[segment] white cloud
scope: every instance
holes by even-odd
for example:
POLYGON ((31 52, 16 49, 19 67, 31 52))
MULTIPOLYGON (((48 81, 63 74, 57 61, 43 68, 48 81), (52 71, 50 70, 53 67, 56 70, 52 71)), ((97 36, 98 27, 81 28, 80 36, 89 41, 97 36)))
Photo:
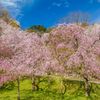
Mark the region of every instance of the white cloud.
POLYGON ((93 4, 95 2, 100 3, 100 0, 89 0, 89 3, 93 4))
POLYGON ((62 3, 53 2, 52 5, 54 6, 61 7, 62 5, 62 3))
POLYGON ((69 2, 66 0, 61 0, 58 2, 54 2, 53 1, 52 6, 61 7, 69 7, 69 2))
POLYGON ((15 19, 18 15, 22 15, 22 14, 21 10, 24 5, 32 3, 30 4, 32 5, 33 4, 35 0, 0 0, 0 5, 4 8, 8 10, 15 19))
POLYGON ((13 7, 17 7, 18 3, 22 2, 22 0, 12 0, 14 1, 10 0, 0 0, 0 3, 5 7, 10 7, 8 6, 13 7))

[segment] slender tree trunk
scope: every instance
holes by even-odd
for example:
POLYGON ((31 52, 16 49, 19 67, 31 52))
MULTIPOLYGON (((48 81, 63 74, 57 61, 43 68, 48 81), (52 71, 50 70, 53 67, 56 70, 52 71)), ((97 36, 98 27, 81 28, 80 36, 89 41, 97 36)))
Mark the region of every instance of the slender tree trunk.
POLYGON ((17 92, 18 92, 17 100, 20 100, 20 79, 18 77, 17 82, 18 88, 17 92))
POLYGON ((37 91, 39 89, 38 84, 37 82, 36 84, 36 76, 32 76, 32 91, 37 91))
POLYGON ((61 80, 63 81, 64 90, 62 94, 64 95, 66 92, 66 81, 65 80, 61 80))
POLYGON ((90 96, 91 90, 91 86, 89 82, 88 78, 84 78, 85 80, 85 86, 86 96, 90 96))
POLYGON ((35 79, 33 75, 32 77, 32 91, 36 90, 35 89, 35 79))

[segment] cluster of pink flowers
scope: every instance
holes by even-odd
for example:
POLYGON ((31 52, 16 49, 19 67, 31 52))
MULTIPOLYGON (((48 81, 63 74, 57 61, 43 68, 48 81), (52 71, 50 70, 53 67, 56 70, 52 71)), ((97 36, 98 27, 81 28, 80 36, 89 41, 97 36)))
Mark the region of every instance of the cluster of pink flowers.
POLYGON ((84 77, 85 76, 89 79, 93 78, 100 79, 100 25, 88 26, 88 28, 83 28, 82 26, 74 24, 70 24, 66 25, 61 25, 55 28, 51 31, 49 41, 49 45, 51 49, 52 55, 59 61, 60 65, 66 69, 66 74, 68 74, 68 71, 74 73, 78 74, 80 77, 84 77))

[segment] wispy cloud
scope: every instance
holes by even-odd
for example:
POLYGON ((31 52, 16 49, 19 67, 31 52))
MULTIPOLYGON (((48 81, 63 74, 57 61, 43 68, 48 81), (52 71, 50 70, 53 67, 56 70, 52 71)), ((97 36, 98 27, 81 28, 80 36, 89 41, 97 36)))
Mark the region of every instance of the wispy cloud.
POLYGON ((52 6, 56 6, 59 7, 63 4, 60 3, 54 2, 53 1, 52 6))
POLYGON ((0 5, 4 8, 8 10, 11 14, 11 16, 12 14, 14 18, 15 17, 16 18, 19 14, 21 17, 22 13, 21 10, 23 6, 29 3, 32 3, 36 0, 0 0, 0 5))
POLYGON ((89 0, 89 3, 93 4, 94 2, 99 3, 100 3, 100 0, 89 0))
POLYGON ((100 0, 98 0, 96 1, 100 3, 100 0))
POLYGON ((66 0, 61 0, 58 2, 54 2, 53 1, 52 6, 61 7, 69 7, 69 2, 66 0))

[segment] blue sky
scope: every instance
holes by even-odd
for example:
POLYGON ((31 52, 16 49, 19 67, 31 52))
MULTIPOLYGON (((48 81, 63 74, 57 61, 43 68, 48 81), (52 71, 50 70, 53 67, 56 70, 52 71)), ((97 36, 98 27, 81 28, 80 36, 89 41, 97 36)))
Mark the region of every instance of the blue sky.
POLYGON ((37 24, 44 25, 45 27, 49 27, 55 25, 58 21, 59 19, 65 16, 69 13, 75 11, 79 11, 86 12, 90 13, 92 20, 92 22, 100 22, 100 0, 0 0, 0 7, 3 7, 9 10, 10 14, 16 19, 20 22, 22 28, 24 29, 30 26, 35 25, 39 25, 37 24))

